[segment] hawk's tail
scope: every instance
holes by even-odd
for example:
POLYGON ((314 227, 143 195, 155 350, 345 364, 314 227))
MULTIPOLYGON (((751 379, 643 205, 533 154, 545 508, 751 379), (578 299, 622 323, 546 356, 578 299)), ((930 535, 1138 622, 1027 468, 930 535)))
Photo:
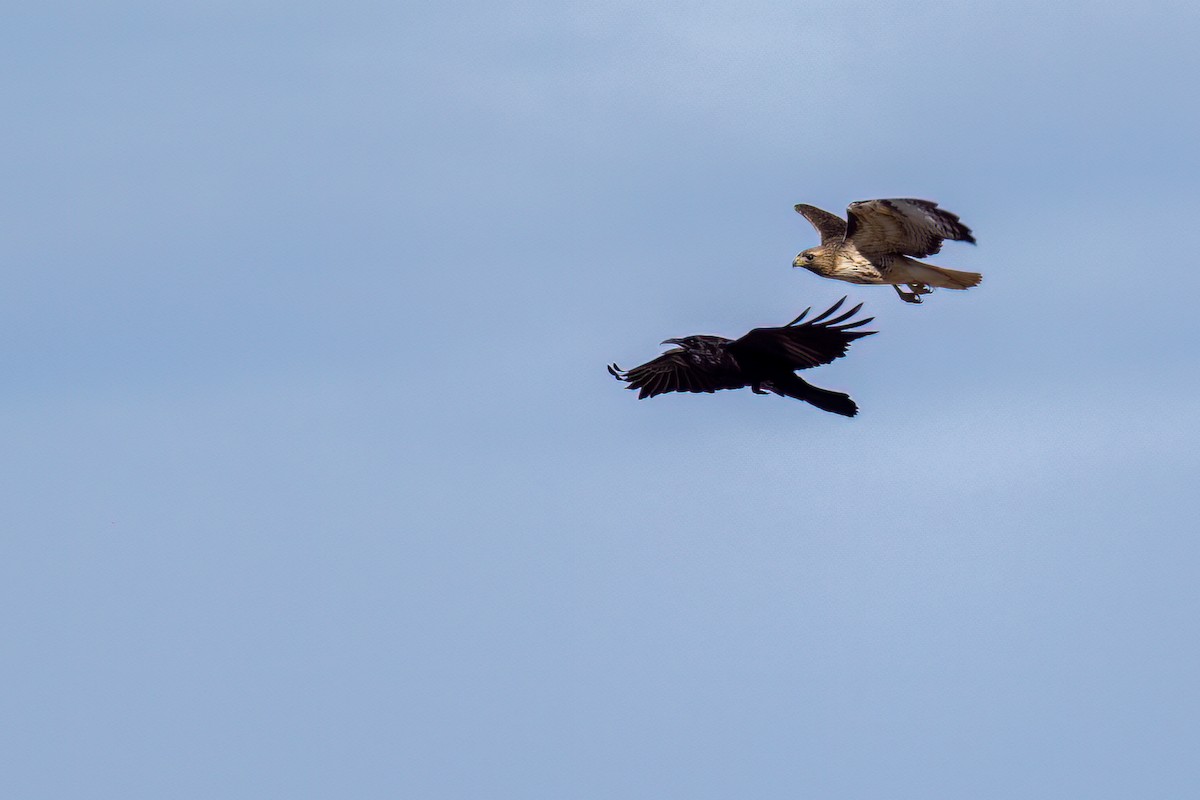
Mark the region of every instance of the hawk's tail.
POLYGON ((979 285, 983 276, 979 273, 955 270, 910 260, 906 265, 906 271, 912 281, 923 283, 937 287, 963 290, 979 285))
POLYGON ((773 379, 763 387, 780 395, 808 402, 821 410, 849 417, 855 416, 859 408, 848 395, 816 387, 795 375, 791 375, 785 378, 773 379))

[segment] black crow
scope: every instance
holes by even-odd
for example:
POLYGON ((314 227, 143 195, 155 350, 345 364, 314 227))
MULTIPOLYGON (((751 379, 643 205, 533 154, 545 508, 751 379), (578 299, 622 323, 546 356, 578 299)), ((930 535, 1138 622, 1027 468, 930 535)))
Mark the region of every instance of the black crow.
POLYGON ((628 389, 639 390, 639 400, 668 392, 702 392, 749 387, 757 394, 772 393, 805 401, 823 410, 852 417, 859 410, 848 395, 814 387, 796 375, 795 371, 826 364, 844 355, 852 341, 876 332, 851 330, 871 322, 873 318, 845 322, 860 310, 861 304, 835 318, 829 318, 846 302, 844 297, 824 313, 801 324, 811 308, 783 327, 755 328, 737 340, 708 335, 698 335, 666 340, 662 343, 679 345, 652 360, 629 370, 622 370, 614 363, 607 368, 614 377, 629 384, 628 389))

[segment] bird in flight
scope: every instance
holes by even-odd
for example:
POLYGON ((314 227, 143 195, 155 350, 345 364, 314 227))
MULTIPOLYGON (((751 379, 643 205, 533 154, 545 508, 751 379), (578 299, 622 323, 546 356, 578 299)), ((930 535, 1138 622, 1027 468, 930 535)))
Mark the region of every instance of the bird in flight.
POLYGON ((827 364, 844 355, 852 341, 876 332, 853 330, 871 322, 873 317, 847 323, 861 308, 861 304, 832 319, 845 301, 844 297, 828 310, 807 322, 803 322, 811 308, 784 326, 757 328, 735 340, 709 335, 696 335, 666 340, 662 343, 679 345, 652 360, 629 370, 623 370, 613 363, 607 369, 616 378, 627 383, 630 390, 638 390, 641 399, 669 392, 711 393, 717 390, 750 387, 755 394, 772 393, 805 401, 822 410, 850 417, 857 413, 858 407, 848 395, 816 387, 795 375, 795 371, 827 364))
POLYGON ((848 221, 812 205, 798 204, 794 209, 806 218, 820 234, 821 245, 803 251, 794 259, 793 266, 807 269, 819 275, 859 284, 891 284, 904 302, 917 303, 935 287, 966 289, 977 285, 982 280, 982 274, 944 268, 914 260, 938 253, 945 239, 975 243, 970 229, 960 222, 959 217, 926 200, 900 198, 870 200, 850 203, 847 210, 848 221), (910 291, 902 291, 900 284, 906 285, 910 291))

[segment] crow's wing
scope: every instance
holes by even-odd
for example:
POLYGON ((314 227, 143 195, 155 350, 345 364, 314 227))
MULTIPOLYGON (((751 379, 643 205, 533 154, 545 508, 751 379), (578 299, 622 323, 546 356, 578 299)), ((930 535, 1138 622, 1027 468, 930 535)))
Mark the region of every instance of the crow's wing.
POLYGON ((975 243, 970 229, 960 222, 959 217, 938 207, 933 201, 907 198, 869 200, 851 203, 848 208, 848 224, 846 230, 846 239, 852 242, 857 250, 868 258, 889 255, 903 255, 919 258, 938 253, 945 239, 975 243))
POLYGON ((822 244, 832 240, 840 240, 844 238, 847 230, 847 222, 836 215, 817 207, 805 204, 797 204, 794 209, 808 220, 820 235, 822 244))
POLYGON ((701 358, 683 349, 673 349, 646 363, 628 370, 621 370, 616 364, 608 365, 608 370, 614 377, 629 384, 626 388, 639 391, 639 400, 668 392, 701 392, 710 393, 723 389, 733 389, 746 387, 750 383, 744 379, 735 359, 727 353, 701 358))
POLYGON ((836 317, 830 318, 846 301, 844 297, 828 310, 807 322, 803 321, 810 308, 786 326, 754 329, 730 344, 729 351, 745 365, 784 366, 790 370, 801 370, 829 363, 845 354, 851 342, 876 332, 852 330, 873 321, 873 317, 847 323, 861 308, 861 304, 836 317))

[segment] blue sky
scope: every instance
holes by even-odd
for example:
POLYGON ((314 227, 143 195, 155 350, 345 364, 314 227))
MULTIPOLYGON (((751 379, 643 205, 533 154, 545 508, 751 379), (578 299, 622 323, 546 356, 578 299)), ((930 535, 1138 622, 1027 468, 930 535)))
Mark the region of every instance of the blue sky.
POLYGON ((1200 11, 1193 4, 653 3, 116 2, 100 5, 49 1, 10 9, 0 38, 4 102, 2 426, 4 527, 1 787, 7 797, 705 798, 1186 797, 1200 790, 1193 763, 1200 732, 1197 515, 1197 269, 1189 255, 1196 215, 1200 11), (863 412, 852 421, 749 392, 636 400, 603 370, 652 358, 664 337, 775 325, 848 293, 881 331, 811 379, 853 395, 863 412), (890 289, 841 285, 789 268, 794 254, 817 240, 791 205, 806 201, 838 212, 852 199, 927 196, 963 216, 980 246, 949 244, 934 263, 984 272, 982 287, 906 307, 890 289))

